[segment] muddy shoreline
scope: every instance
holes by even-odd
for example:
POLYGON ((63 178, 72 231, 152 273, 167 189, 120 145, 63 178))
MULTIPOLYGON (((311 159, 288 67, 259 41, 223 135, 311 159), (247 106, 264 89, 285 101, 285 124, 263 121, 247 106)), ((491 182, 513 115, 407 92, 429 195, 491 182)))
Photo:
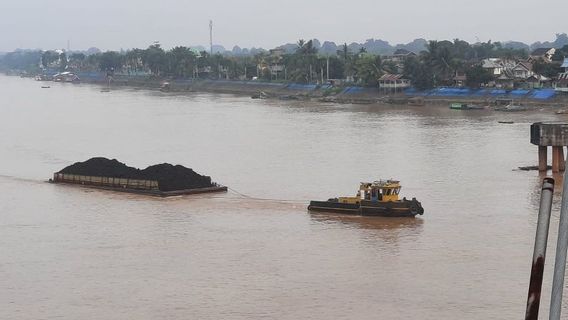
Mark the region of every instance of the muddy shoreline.
MULTIPOLYGON (((139 89, 156 90, 175 93, 196 92, 231 94, 263 99, 320 101, 329 103, 352 104, 382 104, 405 105, 412 104, 414 99, 422 100, 420 104, 429 105, 448 105, 455 102, 488 106, 498 106, 498 99, 507 99, 506 97, 484 96, 415 96, 402 93, 392 94, 382 94, 377 88, 348 87, 338 87, 295 84, 280 82, 243 81, 223 80, 175 80, 143 77, 121 76, 114 76, 110 82, 110 87, 123 87, 139 89), (354 88, 358 90, 348 90, 354 88)), ((555 97, 547 100, 542 100, 527 98, 514 98, 514 104, 534 109, 542 107, 548 107, 561 109, 568 108, 568 95, 560 94, 555 97)), ((105 78, 97 77, 81 77, 81 83, 102 85, 106 89, 109 83, 105 78)))

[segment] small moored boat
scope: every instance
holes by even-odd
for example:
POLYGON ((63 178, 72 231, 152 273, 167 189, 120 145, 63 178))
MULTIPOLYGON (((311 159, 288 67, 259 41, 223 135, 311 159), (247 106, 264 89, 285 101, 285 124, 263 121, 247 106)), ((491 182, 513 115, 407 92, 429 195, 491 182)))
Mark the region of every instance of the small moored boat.
POLYGON ((486 107, 477 105, 462 103, 451 103, 450 105, 450 109, 457 110, 479 110, 486 109, 484 108, 486 107))
POLYGON ((508 106, 495 108, 495 111, 510 112, 516 112, 527 111, 528 109, 528 108, 524 106, 518 105, 509 104, 508 106))
POLYGON ((371 216, 396 217, 412 217, 423 214, 424 210, 420 202, 413 197, 411 201, 404 198, 400 201, 399 196, 401 188, 400 182, 393 180, 382 180, 373 182, 362 182, 356 196, 352 197, 345 197, 333 198, 326 201, 311 201, 308 210, 313 211, 335 212, 354 215, 371 216))

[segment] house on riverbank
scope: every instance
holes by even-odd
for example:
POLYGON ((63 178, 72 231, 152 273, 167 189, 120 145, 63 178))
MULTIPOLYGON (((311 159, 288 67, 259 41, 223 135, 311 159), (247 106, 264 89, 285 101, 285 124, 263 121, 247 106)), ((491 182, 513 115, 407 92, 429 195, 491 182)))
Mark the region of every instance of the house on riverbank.
POLYGON ((410 80, 406 79, 400 74, 385 74, 378 79, 379 87, 379 92, 390 93, 394 93, 401 92, 406 89, 411 87, 411 83, 410 80))
POLYGON ((564 70, 562 71, 564 72, 559 74, 556 83, 555 89, 557 92, 568 93, 568 58, 565 58, 561 66, 564 70))
MULTIPOLYGON (((553 78, 539 74, 534 71, 534 65, 531 59, 519 59, 515 60, 495 58, 490 58, 488 59, 484 59, 481 64, 482 68, 494 77, 494 80, 486 84, 486 86, 508 89, 519 88, 529 89, 542 88, 549 88, 553 87, 553 78)), ((543 59, 539 55, 539 59, 543 59)))

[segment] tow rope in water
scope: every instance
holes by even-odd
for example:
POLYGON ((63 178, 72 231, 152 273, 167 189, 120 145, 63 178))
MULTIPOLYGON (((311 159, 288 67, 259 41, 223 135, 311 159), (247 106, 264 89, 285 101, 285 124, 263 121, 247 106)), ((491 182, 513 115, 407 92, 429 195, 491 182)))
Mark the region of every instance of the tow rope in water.
POLYGON ((229 190, 238 195, 244 198, 257 201, 269 201, 273 202, 292 203, 305 203, 308 201, 306 200, 283 199, 265 198, 263 198, 255 197, 247 195, 229 187, 228 190, 229 190))

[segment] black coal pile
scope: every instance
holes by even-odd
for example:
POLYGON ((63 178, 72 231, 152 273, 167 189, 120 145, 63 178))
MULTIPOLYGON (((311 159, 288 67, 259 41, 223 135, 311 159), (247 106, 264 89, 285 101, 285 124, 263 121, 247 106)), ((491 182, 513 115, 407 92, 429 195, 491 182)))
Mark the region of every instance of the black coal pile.
POLYGON ((101 157, 92 158, 84 162, 78 162, 63 169, 59 173, 92 176, 98 176, 120 178, 131 178, 133 179, 139 177, 141 170, 127 166, 126 164, 120 162, 115 159, 109 159, 101 157))
POLYGON ((212 187, 213 185, 210 177, 206 176, 200 175, 189 168, 179 165, 173 165, 166 163, 151 166, 143 170, 131 167, 114 159, 111 160, 103 157, 92 158, 84 162, 78 162, 61 170, 60 173, 81 175, 136 179, 149 180, 157 180, 161 191, 171 191, 212 187))
POLYGON ((151 166, 141 171, 143 178, 150 180, 158 180, 160 190, 165 191, 169 191, 189 189, 212 187, 212 182, 210 176, 203 176, 198 174, 191 169, 185 167, 180 165, 173 165, 166 163, 151 166))

